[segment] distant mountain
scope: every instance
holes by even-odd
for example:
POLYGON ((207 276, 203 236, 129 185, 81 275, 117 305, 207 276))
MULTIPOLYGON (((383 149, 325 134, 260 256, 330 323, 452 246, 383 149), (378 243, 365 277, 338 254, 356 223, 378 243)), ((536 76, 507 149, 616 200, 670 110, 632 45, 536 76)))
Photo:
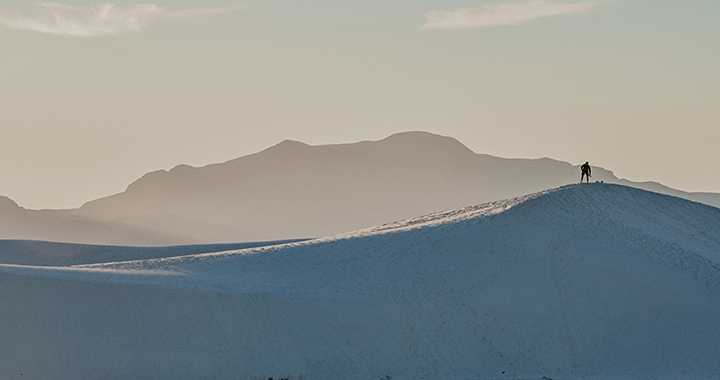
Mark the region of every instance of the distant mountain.
MULTIPOLYGON (((579 167, 551 159, 508 159, 475 153, 455 139, 422 132, 408 132, 394 135, 379 141, 367 141, 350 144, 312 146, 299 142, 287 140, 263 151, 223 163, 197 168, 185 165, 149 173, 133 183, 122 193, 89 202, 76 210, 48 212, 38 219, 55 218, 57 224, 17 229, 14 234, 3 230, 0 238, 25 238, 106 244, 159 245, 213 243, 270 240, 324 236, 358 229, 428 213, 522 195, 579 181, 579 167)), ((720 206, 720 194, 693 194, 672 189, 656 183, 636 183, 619 179, 603 168, 593 167, 593 180, 623 184, 720 206)))
POLYGON ((181 244, 187 241, 181 235, 164 233, 105 219, 101 220, 81 215, 75 210, 28 210, 18 206, 15 202, 6 197, 0 197, 0 239, 19 239, 67 242, 114 244, 123 245, 165 245, 169 242, 176 242, 181 244))
POLYGON ((624 186, 594 183, 568 186, 535 194, 428 215, 337 236, 278 246, 151 260, 83 266, 79 268, 49 268, 0 265, 0 326, 11 326, 0 330, 0 378, 63 379, 201 379, 398 379, 718 379, 720 365, 720 209, 673 197, 624 186))

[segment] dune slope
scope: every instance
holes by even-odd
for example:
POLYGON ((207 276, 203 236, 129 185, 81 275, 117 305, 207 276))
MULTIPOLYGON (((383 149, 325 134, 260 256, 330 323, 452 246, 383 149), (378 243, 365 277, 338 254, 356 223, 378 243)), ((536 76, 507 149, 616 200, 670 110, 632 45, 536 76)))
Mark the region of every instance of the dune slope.
POLYGON ((67 266, 110 262, 161 258, 212 252, 224 250, 252 248, 262 246, 282 244, 297 241, 294 240, 235 243, 154 247, 117 246, 80 244, 25 240, 0 240, 0 263, 7 264, 42 266, 67 266))
POLYGON ((34 378, 261 379, 285 377, 292 379, 402 379, 633 378, 718 378, 720 370, 720 209, 669 196, 617 185, 593 184, 568 186, 523 197, 429 215, 343 235, 277 246, 160 259, 59 268, 0 265, 0 378, 34 378))

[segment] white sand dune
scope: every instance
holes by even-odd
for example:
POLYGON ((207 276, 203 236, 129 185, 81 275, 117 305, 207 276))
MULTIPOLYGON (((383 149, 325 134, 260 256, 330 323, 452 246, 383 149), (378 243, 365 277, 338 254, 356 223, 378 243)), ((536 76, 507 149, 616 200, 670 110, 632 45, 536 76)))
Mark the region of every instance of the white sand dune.
POLYGON ((403 379, 632 378, 720 378, 720 226, 720 209, 664 195, 608 183, 569 186, 514 199, 440 213, 338 236, 269 247, 157 259, 62 268, 0 265, 0 378, 147 379, 259 379, 286 377, 293 379, 403 379))
POLYGON ((237 249, 243 249, 294 242, 293 240, 216 244, 152 247, 97 245, 65 243, 25 240, 0 240, 0 264, 8 264, 42 266, 67 266, 122 261, 153 259, 237 249))

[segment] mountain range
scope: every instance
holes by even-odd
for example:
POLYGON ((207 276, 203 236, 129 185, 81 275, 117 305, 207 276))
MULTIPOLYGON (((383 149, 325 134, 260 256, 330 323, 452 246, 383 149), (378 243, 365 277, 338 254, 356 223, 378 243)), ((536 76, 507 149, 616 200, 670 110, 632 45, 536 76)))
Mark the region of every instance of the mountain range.
MULTIPOLYGON (((0 238, 43 240, 77 243, 156 246, 161 245, 222 243, 316 237, 332 235, 425 214, 522 195, 577 182, 580 174, 578 166, 548 158, 534 159, 510 159, 475 153, 455 139, 424 132, 405 132, 377 141, 366 141, 348 144, 312 146, 296 141, 286 140, 263 151, 226 162, 199 167, 180 165, 172 169, 151 172, 129 185, 124 192, 88 202, 75 210, 26 210, 7 198, 0 198, 0 238)), ((609 170, 594 166, 592 180, 626 185, 679 197, 720 207, 720 193, 687 193, 652 182, 638 183, 618 178, 609 170)))

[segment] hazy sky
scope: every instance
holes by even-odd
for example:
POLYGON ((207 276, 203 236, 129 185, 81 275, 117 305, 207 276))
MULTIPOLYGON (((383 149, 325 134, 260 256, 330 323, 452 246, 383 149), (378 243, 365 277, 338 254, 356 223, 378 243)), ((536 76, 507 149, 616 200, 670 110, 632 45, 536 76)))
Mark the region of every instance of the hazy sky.
POLYGON ((604 1, 496 0, 249 0, 242 3, 217 0, 158 0, 151 3, 120 1, 110 4, 79 0, 45 4, 19 0, 4 0, 0 6, 0 191, 28 209, 78 207, 86 201, 122 191, 143 173, 184 163, 197 166, 224 161, 261 150, 286 138, 317 144, 378 140, 399 131, 422 130, 455 137, 475 151, 505 157, 550 157, 578 164, 589 161, 634 181, 653 180, 684 190, 720 192, 720 48, 720 0, 610 0, 604 1))

